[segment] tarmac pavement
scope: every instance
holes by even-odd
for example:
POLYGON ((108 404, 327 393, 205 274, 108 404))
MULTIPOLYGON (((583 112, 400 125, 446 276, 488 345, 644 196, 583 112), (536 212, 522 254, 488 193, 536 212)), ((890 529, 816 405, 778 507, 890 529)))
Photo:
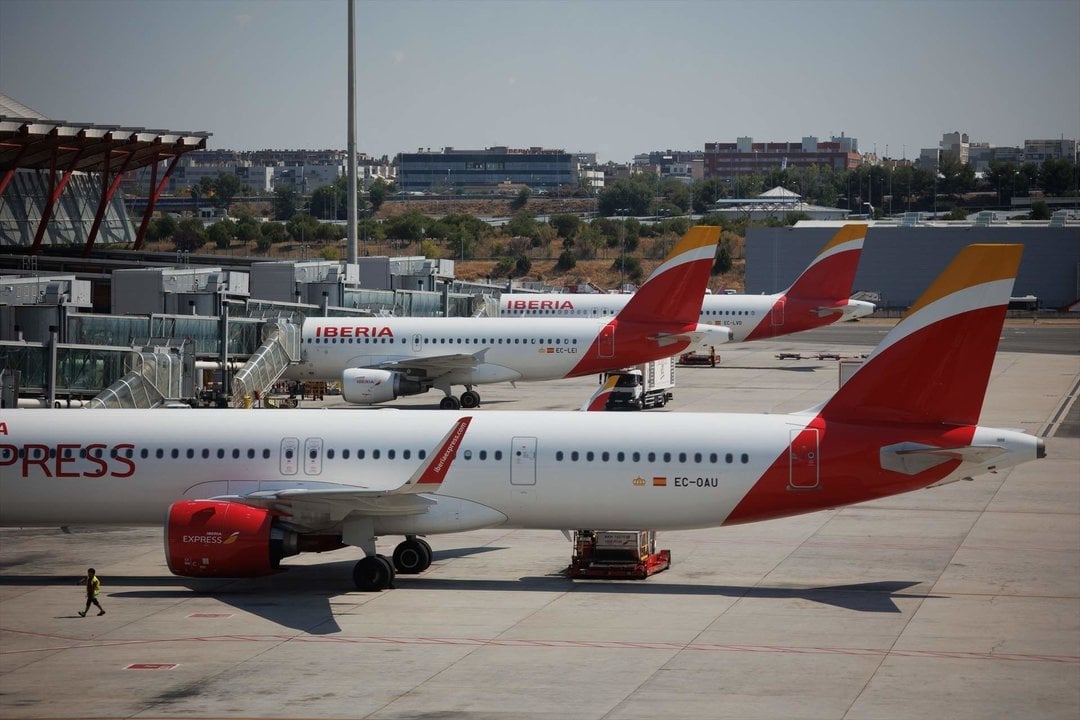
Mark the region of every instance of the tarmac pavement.
MULTIPOLYGON (((840 509, 744 526, 658 534, 658 545, 672 550, 673 567, 644 581, 571 581, 564 576, 571 546, 559 532, 489 530, 430 537, 436 560, 424 575, 398 577, 394 590, 363 594, 352 589, 351 568, 360 553, 355 549, 289 558, 289 572, 261 579, 194 581, 173 577, 165 567, 160 528, 0 529, 0 718, 419 718, 624 720, 666 718, 1080 718, 1080 443, 1068 419, 1076 415, 1080 358, 1067 352, 998 353, 981 423, 1051 435, 1045 459, 964 482, 840 509), (79 618, 85 592, 76 582, 91 564, 99 570, 106 616, 79 618)), ((699 413, 701 423, 718 411, 788 412, 819 404, 837 387, 836 360, 776 360, 776 352, 818 353, 825 342, 806 333, 791 340, 747 344, 722 353, 720 367, 679 367, 672 411, 699 413)), ((595 377, 556 382, 481 387, 484 413, 512 409, 577 409, 597 387, 595 377)), ((330 396, 319 402, 361 429, 365 412, 330 396)), ((435 393, 396 401, 403 408, 436 407, 435 393)), ((868 352, 872 346, 844 343, 842 354, 868 352)), ((379 551, 390 553, 399 538, 384 538, 379 551)))

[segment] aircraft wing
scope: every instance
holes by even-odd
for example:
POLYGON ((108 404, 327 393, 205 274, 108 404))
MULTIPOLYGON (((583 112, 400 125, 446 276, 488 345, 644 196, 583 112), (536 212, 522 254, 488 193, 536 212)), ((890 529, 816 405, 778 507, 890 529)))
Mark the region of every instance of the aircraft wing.
POLYGON ((451 354, 399 360, 393 360, 367 366, 372 368, 401 371, 423 371, 427 377, 433 377, 457 370, 470 368, 483 361, 483 351, 473 354, 451 354))
POLYGON ((311 529, 338 521, 352 513, 373 516, 406 515, 423 513, 435 502, 420 494, 438 492, 473 417, 465 415, 455 423, 431 453, 407 481, 401 484, 384 487, 369 486, 363 487, 323 484, 305 487, 287 487, 256 491, 240 495, 222 496, 210 499, 228 501, 268 509, 278 513, 292 525, 304 529, 311 529))

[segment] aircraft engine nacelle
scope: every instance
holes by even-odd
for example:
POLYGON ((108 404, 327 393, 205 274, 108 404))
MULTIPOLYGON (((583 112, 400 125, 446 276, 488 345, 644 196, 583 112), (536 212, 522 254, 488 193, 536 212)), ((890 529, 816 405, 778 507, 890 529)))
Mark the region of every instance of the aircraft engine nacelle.
POLYGON ((170 571, 177 575, 191 577, 256 577, 276 573, 281 558, 298 553, 297 534, 277 527, 274 515, 268 510, 231 502, 206 500, 177 502, 169 507, 165 529, 166 558, 170 571))
POLYGON ((417 394, 425 392, 430 389, 419 382, 406 379, 399 373, 380 369, 348 368, 342 373, 342 396, 345 401, 356 404, 372 404, 392 400, 400 396, 417 394))
POLYGON ((728 328, 724 326, 714 325, 699 323, 694 332, 695 337, 698 345, 704 347, 721 345, 732 341, 733 335, 732 331, 728 328))

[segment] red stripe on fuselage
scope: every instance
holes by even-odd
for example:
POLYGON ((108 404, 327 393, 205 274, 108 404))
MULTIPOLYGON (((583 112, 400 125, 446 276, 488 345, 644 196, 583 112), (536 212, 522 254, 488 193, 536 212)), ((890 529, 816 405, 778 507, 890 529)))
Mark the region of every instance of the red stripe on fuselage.
POLYGON ((611 340, 606 340, 604 331, 598 334, 580 361, 565 377, 574 377, 603 372, 669 357, 689 348, 690 342, 679 340, 663 345, 649 338, 662 334, 690 333, 696 329, 696 325, 657 324, 651 323, 645 324, 629 322, 615 318, 604 329, 614 334, 614 353, 608 352, 611 340), (608 346, 602 355, 601 350, 604 345, 608 346))
POLYGON ((954 447, 969 445, 975 431, 975 426, 891 425, 861 425, 846 423, 829 423, 819 416, 811 422, 795 442, 804 441, 816 429, 818 433, 818 483, 815 489, 794 488, 791 484, 790 447, 786 447, 730 514, 723 524, 730 525, 773 519, 857 503, 923 488, 944 478, 959 465, 960 460, 948 460, 915 476, 881 468, 880 448, 904 442, 918 443, 938 447, 954 447))

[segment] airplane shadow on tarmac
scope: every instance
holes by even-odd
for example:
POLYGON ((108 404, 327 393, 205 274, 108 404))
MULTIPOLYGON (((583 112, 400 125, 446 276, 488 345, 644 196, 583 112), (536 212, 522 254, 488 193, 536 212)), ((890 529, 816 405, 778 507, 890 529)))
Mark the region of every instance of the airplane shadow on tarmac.
MULTIPOLYGON (((195 579, 165 576, 108 576, 108 589, 138 586, 138 590, 114 590, 105 594, 107 601, 115 602, 115 612, 123 612, 120 601, 144 599, 187 599, 204 596, 285 627, 316 635, 342 632, 334 617, 333 601, 357 593, 351 582, 352 560, 292 567, 274 576, 245 579, 195 579)), ((397 590, 500 592, 585 592, 609 594, 708 596, 759 599, 801 599, 857 612, 900 613, 896 599, 924 599, 941 597, 918 592, 902 592, 920 583, 916 581, 887 581, 816 587, 785 587, 671 584, 662 582, 571 580, 563 572, 546 576, 521 577, 515 580, 473 580, 420 575, 410 576, 398 575, 394 585, 397 590)), ((76 585, 77 578, 55 575, 7 575, 0 577, 0 585, 76 585)), ((501 549, 493 546, 436 551, 435 561, 501 549)))

